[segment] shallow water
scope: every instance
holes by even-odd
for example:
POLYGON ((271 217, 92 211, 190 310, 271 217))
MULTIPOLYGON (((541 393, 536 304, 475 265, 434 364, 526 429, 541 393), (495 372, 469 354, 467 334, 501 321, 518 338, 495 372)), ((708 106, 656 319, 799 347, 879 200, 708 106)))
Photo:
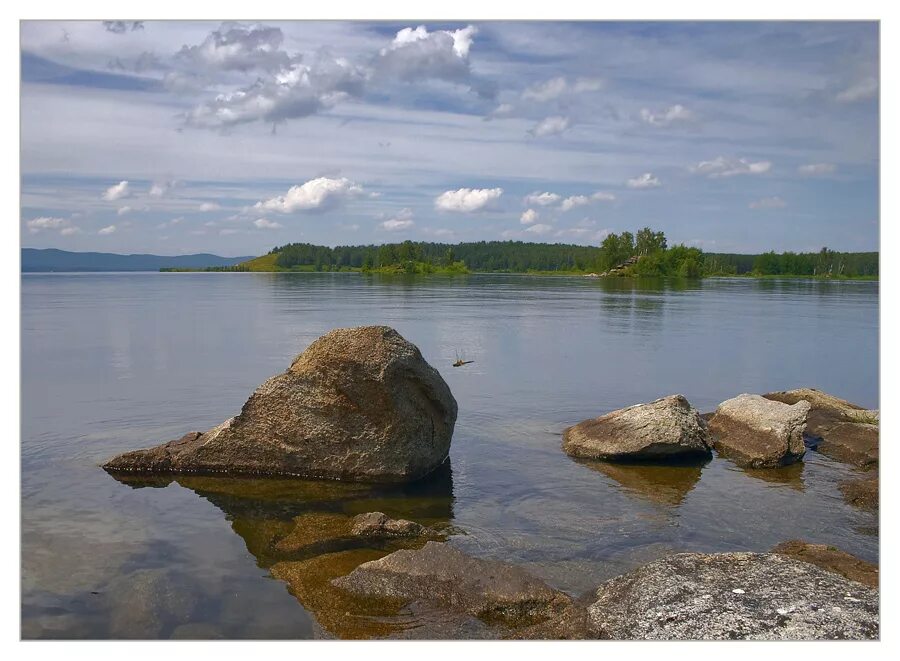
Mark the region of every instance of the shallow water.
POLYGON ((353 274, 145 274, 31 274, 22 276, 22 637, 194 637, 257 638, 382 635, 419 624, 419 616, 388 606, 373 618, 341 618, 349 605, 327 587, 329 578, 394 548, 359 548, 342 542, 291 555, 272 550, 299 517, 378 510, 444 529, 453 544, 476 555, 511 561, 574 595, 595 587, 600 581, 673 551, 765 550, 790 537, 831 544, 871 561, 878 560, 878 517, 844 504, 836 484, 855 470, 810 451, 802 464, 770 471, 745 471, 718 457, 702 467, 641 467, 575 462, 559 449, 563 427, 611 410, 678 392, 704 412, 734 394, 813 386, 867 407, 878 408, 878 283, 720 279, 691 283, 512 276, 382 277, 353 274), (197 478, 122 484, 97 467, 107 457, 211 427, 237 412, 252 390, 328 329, 373 323, 389 324, 414 343, 447 380, 460 406, 448 469, 425 483, 403 487, 373 487, 322 482, 197 478), (457 353, 475 363, 452 369, 457 353))

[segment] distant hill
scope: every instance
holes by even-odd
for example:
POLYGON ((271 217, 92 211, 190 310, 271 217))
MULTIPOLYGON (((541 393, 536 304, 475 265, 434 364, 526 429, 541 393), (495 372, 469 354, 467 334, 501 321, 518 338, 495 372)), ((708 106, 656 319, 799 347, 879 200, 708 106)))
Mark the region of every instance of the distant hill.
POLYGON ((162 268, 198 268, 236 265, 253 257, 225 257, 209 254, 197 254, 173 256, 162 256, 147 254, 133 254, 127 255, 93 252, 71 252, 54 249, 43 249, 23 248, 21 252, 21 272, 64 272, 68 271, 91 272, 114 271, 157 271, 162 268))

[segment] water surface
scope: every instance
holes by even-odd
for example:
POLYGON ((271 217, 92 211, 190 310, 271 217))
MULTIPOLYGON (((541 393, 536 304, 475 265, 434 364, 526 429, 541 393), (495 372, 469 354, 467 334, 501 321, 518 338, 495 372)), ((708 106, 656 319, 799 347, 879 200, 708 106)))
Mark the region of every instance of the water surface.
MULTIPOLYGON (((735 394, 813 386, 873 409, 878 407, 878 283, 720 279, 689 283, 516 276, 383 277, 354 274, 123 274, 31 274, 22 276, 22 631, 24 638, 142 637, 302 638, 323 635, 382 635, 389 632, 378 618, 348 622, 334 614, 349 606, 327 588, 329 578, 392 548, 335 547, 286 556, 273 549, 303 519, 379 510, 446 530, 452 544, 474 554, 518 563, 555 586, 577 595, 614 575, 674 551, 766 550, 790 537, 832 544, 868 560, 878 561, 877 517, 844 504, 836 485, 854 470, 811 451, 803 463, 774 471, 744 471, 718 457, 704 466, 640 467, 575 462, 559 450, 565 426, 625 406, 680 392, 703 412, 735 394), (305 481, 192 478, 121 483, 97 467, 115 454, 211 427, 236 413, 257 384, 282 369, 313 340, 331 328, 377 323, 396 327, 443 374, 460 406, 449 467, 427 483, 402 487, 376 487, 305 481), (475 363, 452 369, 457 354, 475 363)), ((385 618, 415 628, 416 615, 389 612, 385 618)))

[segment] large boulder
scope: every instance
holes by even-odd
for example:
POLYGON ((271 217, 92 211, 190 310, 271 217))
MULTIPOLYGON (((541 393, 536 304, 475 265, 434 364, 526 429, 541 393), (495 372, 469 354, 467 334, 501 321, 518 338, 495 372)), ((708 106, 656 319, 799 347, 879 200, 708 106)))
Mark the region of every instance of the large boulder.
POLYGON ((810 403, 811 409, 807 417, 807 435, 820 440, 815 449, 831 458, 865 468, 870 468, 877 464, 879 453, 879 411, 867 409, 834 396, 811 388, 802 388, 793 390, 767 393, 763 397, 792 405, 802 400, 810 403))
POLYGON ((822 544, 815 544, 799 540, 790 540, 773 547, 772 552, 813 564, 873 588, 879 588, 879 570, 877 565, 863 560, 833 546, 822 544))
POLYGON ((810 405, 806 400, 790 405, 768 399, 758 395, 742 394, 719 404, 709 423, 709 429, 712 435, 713 445, 720 454, 729 458, 740 466, 750 468, 771 468, 786 465, 801 459, 805 452, 803 436, 810 405))
POLYGON ((474 558, 446 544, 430 541, 420 550, 399 550, 380 559, 362 564, 347 575, 332 582, 335 586, 359 597, 372 598, 393 598, 411 602, 424 600, 448 609, 466 613, 490 622, 496 622, 511 626, 529 625, 548 619, 562 612, 572 601, 569 597, 515 566, 501 562, 474 558))
POLYGON ((118 455, 103 466, 111 472, 177 473, 217 473, 296 476, 368 481, 411 481, 427 475, 447 458, 457 412, 457 403, 439 373, 425 361, 417 348, 385 325, 333 330, 312 343, 285 372, 269 379, 252 394, 239 415, 204 433, 195 432, 160 446, 118 455))
POLYGON ((672 395, 654 401, 617 410, 597 418, 586 420, 564 430, 563 450, 571 456, 586 459, 613 461, 652 461, 709 457, 711 453, 708 442, 706 426, 699 414, 682 395, 672 395))
POLYGON ((879 630, 879 600, 877 591, 814 565, 777 554, 743 553, 722 553, 714 554, 684 553, 666 557, 608 581, 597 589, 597 599, 587 610, 593 624, 604 638, 645 640, 664 639, 757 639, 780 640, 877 639, 879 630))

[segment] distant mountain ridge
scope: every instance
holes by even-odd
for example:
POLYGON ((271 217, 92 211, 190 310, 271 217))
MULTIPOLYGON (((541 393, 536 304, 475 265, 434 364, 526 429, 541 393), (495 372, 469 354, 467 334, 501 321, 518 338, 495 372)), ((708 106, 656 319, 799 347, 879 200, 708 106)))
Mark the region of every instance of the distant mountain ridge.
POLYGON ((172 256, 163 256, 148 254, 133 254, 125 255, 112 253, 90 252, 72 252, 55 249, 21 248, 21 272, 71 272, 136 271, 157 271, 162 268, 199 268, 234 265, 253 258, 252 256, 234 257, 223 257, 207 253, 172 256))

